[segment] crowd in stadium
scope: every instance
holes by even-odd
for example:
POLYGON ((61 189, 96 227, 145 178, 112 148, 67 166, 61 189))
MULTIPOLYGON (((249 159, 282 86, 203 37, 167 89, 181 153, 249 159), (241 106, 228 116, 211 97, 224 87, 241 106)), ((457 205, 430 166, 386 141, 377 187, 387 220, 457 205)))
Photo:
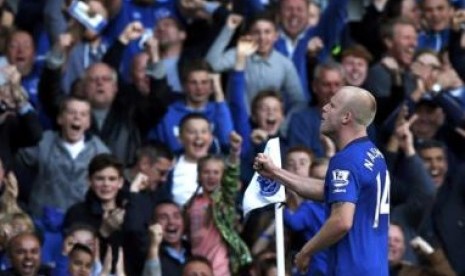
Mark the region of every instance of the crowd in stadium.
MULTIPOLYGON (((242 214, 242 197, 255 172, 254 161, 270 138, 280 137, 282 167, 296 175, 324 180, 331 158, 340 150, 334 140, 320 132, 322 110, 344 85, 366 89, 376 98, 377 112, 367 134, 381 152, 372 154, 385 159, 390 173, 389 210, 390 225, 387 251, 390 275, 465 275, 465 0, 79 0, 0 0, 0 275, 184 276, 193 275, 220 276, 236 275, 267 276, 276 275, 275 224, 273 205, 252 211, 246 218, 242 214)), ((304 244, 318 232, 328 216, 328 205, 302 197, 288 188, 284 210, 286 275, 328 275, 327 249, 312 256, 307 272, 300 272, 293 260, 304 244)))

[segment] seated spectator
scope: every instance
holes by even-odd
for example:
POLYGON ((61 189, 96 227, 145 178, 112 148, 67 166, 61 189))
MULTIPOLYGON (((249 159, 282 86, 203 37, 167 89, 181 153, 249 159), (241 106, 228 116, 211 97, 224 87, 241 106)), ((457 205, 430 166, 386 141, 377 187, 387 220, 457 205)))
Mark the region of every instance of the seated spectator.
MULTIPOLYGON (((305 100, 305 96, 296 70, 291 61, 272 47, 278 38, 278 34, 277 27, 271 17, 263 16, 257 16, 251 24, 249 32, 250 37, 256 44, 256 51, 246 57, 246 65, 244 72, 246 81, 245 98, 247 107, 249 107, 253 99, 260 91, 267 90, 272 90, 279 91, 285 101, 286 112, 301 105, 305 100)), ((230 15, 225 26, 207 55, 206 59, 215 72, 223 72, 232 70, 234 67, 237 49, 231 49, 225 52, 226 47, 229 43, 235 31, 239 26, 243 19, 236 15, 230 15)), ((249 109, 246 110, 250 113, 249 109)))
POLYGON ((10 240, 8 247, 8 257, 10 258, 12 267, 9 269, 4 271, 0 271, 1 276, 27 275, 34 276, 47 276, 51 275, 50 268, 41 265, 41 259, 40 240, 35 234, 26 232, 27 233, 22 233, 15 236, 10 240))
POLYGON ((95 155, 109 151, 99 138, 84 133, 90 128, 90 105, 88 101, 78 98, 70 97, 63 100, 57 120, 60 130, 59 132, 51 131, 46 132, 39 144, 35 147, 24 149, 19 152, 18 158, 21 163, 37 172, 31 193, 29 206, 33 215, 37 217, 41 216, 44 207, 49 206, 59 209, 64 212, 72 205, 83 200, 87 190, 87 175, 86 170, 88 163, 95 155))
POLYGON ((184 68, 182 80, 185 96, 183 100, 179 100, 169 105, 166 114, 156 127, 149 132, 149 139, 159 141, 166 144, 172 152, 178 153, 182 152, 183 148, 180 139, 180 122, 186 115, 194 113, 201 114, 207 118, 216 139, 215 144, 217 151, 227 149, 228 145, 229 133, 233 130, 231 115, 228 105, 225 101, 224 96, 219 77, 219 75, 212 75, 209 66, 201 60, 196 60, 184 68), (215 101, 209 100, 212 95, 215 101))
POLYGON ((239 171, 240 151, 242 139, 238 134, 233 132, 230 136, 231 144, 228 159, 224 162, 222 157, 210 155, 202 158, 198 161, 199 188, 203 190, 203 194, 194 194, 186 205, 186 213, 188 229, 188 236, 191 243, 191 250, 193 255, 197 255, 204 256, 211 262, 215 275, 237 275, 241 268, 251 262, 251 258, 248 248, 234 228, 237 215, 235 205, 237 193, 239 190, 239 171))

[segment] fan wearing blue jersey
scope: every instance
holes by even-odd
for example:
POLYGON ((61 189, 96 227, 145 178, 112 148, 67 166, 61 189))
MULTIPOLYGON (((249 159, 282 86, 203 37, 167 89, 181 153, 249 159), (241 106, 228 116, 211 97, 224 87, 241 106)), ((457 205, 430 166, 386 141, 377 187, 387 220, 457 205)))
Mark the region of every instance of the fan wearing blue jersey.
POLYGON ((389 194, 390 180, 384 156, 367 137, 367 128, 372 122, 376 112, 376 102, 373 96, 367 91, 358 87, 345 86, 340 89, 323 108, 322 113, 321 132, 331 138, 335 143, 339 151, 332 158, 324 181, 313 178, 307 178, 296 175, 278 167, 266 156, 262 154, 257 155, 254 162, 254 169, 263 176, 280 182, 290 189, 305 197, 326 202, 328 217, 319 232, 305 244, 294 260, 301 271, 306 271, 311 257, 317 252, 328 247, 328 275, 354 275, 363 276, 375 275, 388 276, 388 258, 389 194))

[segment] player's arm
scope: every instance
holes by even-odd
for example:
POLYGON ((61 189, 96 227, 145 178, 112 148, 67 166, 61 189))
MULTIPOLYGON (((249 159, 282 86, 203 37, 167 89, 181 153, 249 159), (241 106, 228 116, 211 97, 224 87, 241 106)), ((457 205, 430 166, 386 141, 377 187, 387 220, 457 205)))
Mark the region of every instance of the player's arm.
POLYGON ((256 157, 254 161, 254 168, 258 173, 264 177, 272 179, 277 181, 281 183, 301 196, 307 198, 318 201, 324 201, 324 182, 320 179, 305 177, 300 176, 283 169, 275 165, 270 158, 260 152, 256 157))
POLYGON ((306 243, 298 254, 298 258, 303 258, 307 259, 317 252, 334 244, 340 240, 349 232, 352 227, 355 210, 355 204, 350 202, 336 202, 331 205, 331 212, 329 217, 320 230, 313 238, 306 243))

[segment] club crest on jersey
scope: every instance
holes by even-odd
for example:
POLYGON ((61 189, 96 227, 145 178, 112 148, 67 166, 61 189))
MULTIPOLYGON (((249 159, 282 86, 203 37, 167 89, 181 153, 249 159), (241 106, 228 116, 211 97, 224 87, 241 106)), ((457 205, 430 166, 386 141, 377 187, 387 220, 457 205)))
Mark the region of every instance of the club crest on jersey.
POLYGON ((332 179, 331 181, 333 186, 337 188, 340 188, 348 185, 349 183, 349 176, 350 172, 347 170, 341 170, 337 169, 332 171, 332 179))
POLYGON ((260 176, 258 176, 257 179, 258 182, 260 187, 260 195, 265 196, 272 196, 276 194, 279 191, 280 185, 279 183, 270 179, 260 176))

